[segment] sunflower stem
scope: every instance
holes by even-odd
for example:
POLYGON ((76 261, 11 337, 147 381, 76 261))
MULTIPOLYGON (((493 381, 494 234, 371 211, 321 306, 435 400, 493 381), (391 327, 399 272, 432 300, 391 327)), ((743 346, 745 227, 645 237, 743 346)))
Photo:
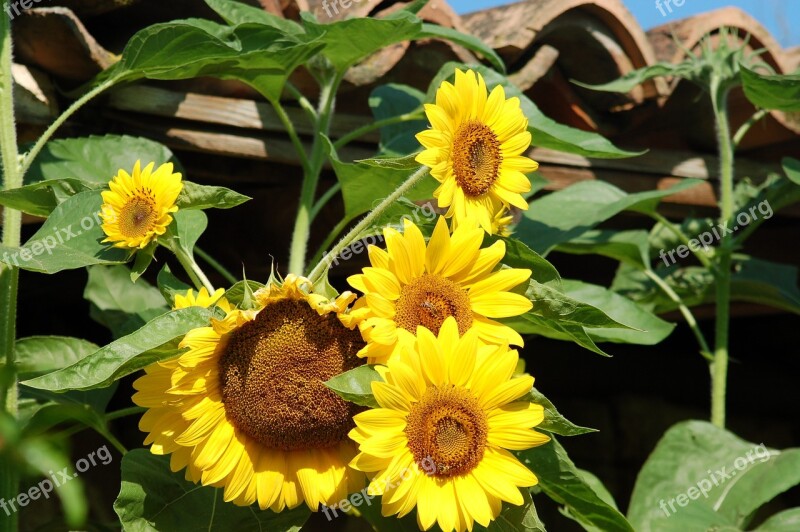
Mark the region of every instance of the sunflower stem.
MULTIPOLYGON (((729 327, 732 239, 731 235, 725 234, 721 240, 718 252, 718 267, 715 272, 716 282, 716 314, 714 359, 710 366, 712 382, 711 403, 711 423, 723 429, 725 425, 727 372, 729 356, 729 327)), ((729 223, 734 214, 733 195, 733 145, 730 133, 727 106, 728 89, 721 86, 721 82, 715 78, 711 84, 712 107, 715 115, 720 164, 720 204, 721 210, 720 223, 725 224, 729 223)))
POLYGON ((305 272, 306 264, 306 257, 311 225, 313 220, 314 202, 320 174, 327 155, 327 139, 337 91, 343 75, 338 73, 328 82, 322 85, 320 93, 319 108, 315 116, 314 129, 314 137, 311 157, 304 174, 298 208, 290 247, 289 272, 301 275, 305 272))
POLYGON ((192 281, 198 291, 205 286, 210 295, 214 293, 214 288, 202 270, 195 261, 192 255, 179 246, 178 246, 173 251, 176 257, 192 281))
POLYGON ((362 234, 365 230, 372 226, 374 222, 382 213, 422 180, 428 173, 430 169, 424 165, 416 171, 402 184, 391 194, 382 201, 345 235, 320 261, 314 268, 308 276, 311 281, 316 284, 321 278, 326 269, 339 254, 343 250, 362 234))
MULTIPOLYGON (((3 189, 8 190, 21 187, 23 174, 20 170, 13 101, 12 43, 9 13, 0 9, 0 159, 3 171, 3 189)), ((18 389, 15 365, 15 342, 19 269, 13 266, 0 264, 0 346, 6 358, 5 365, 10 374, 8 379, 2 379, 9 384, 0 390, 6 412, 14 418, 18 416, 18 389)), ((0 459, 0 499, 11 500, 18 494, 19 474, 16 465, 9 458, 9 453, 4 453, 0 459)), ((3 222, 2 243, 9 247, 19 247, 21 239, 21 212, 5 207, 3 211, 3 222)), ((17 531, 18 525, 16 513, 0 517, 0 531, 5 532, 17 531)))

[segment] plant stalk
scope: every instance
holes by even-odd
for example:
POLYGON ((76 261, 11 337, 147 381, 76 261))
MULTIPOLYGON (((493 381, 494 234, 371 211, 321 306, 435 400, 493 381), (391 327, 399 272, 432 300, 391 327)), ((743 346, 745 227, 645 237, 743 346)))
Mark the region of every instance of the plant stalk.
POLYGON ((383 212, 423 179, 428 173, 430 168, 423 166, 412 174, 409 178, 379 204, 346 234, 322 259, 314 268, 311 272, 308 277, 315 284, 320 280, 327 266, 349 245, 365 230, 370 227, 373 223, 383 212))
MULTIPOLYGON (((726 233, 721 240, 718 252, 719 258, 718 267, 715 273, 716 283, 716 314, 714 360, 711 365, 712 390, 711 395, 711 423, 723 429, 725 425, 727 372, 729 359, 729 332, 732 237, 726 233)), ((712 81, 711 94, 717 130, 720 165, 720 206, 721 210, 720 223, 730 222, 734 214, 733 197, 733 148, 728 117, 727 102, 727 89, 712 81)))
MULTIPOLYGON (((3 190, 10 190, 22 186, 22 174, 20 170, 15 123, 13 99, 12 41, 9 14, 4 10, 0 10, 0 159, 3 171, 3 190)), ((17 302, 19 268, 0 264, 0 347, 5 357, 6 368, 11 372, 8 388, 0 391, 4 396, 5 407, 8 414, 16 419, 17 413, 18 387, 15 372, 15 353, 17 302)), ((0 457, 0 499, 11 500, 17 495, 19 487, 19 473, 7 454, 0 457)), ((2 243, 9 247, 19 247, 21 240, 21 212, 7 207, 3 209, 3 220, 2 243)), ((14 512, 11 516, 0 516, 0 532, 9 532, 16 531, 18 527, 17 516, 14 512)))

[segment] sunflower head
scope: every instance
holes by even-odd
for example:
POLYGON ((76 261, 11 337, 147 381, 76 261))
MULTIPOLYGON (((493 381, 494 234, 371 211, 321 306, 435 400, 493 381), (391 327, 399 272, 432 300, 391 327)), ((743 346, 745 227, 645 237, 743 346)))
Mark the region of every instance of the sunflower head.
POLYGON ((431 173, 441 184, 434 193, 440 208, 449 208, 445 216, 454 218, 459 223, 472 219, 477 220, 482 228, 491 234, 498 230, 492 219, 510 205, 526 210, 528 206, 521 194, 531 190, 530 182, 525 174, 535 171, 538 167, 537 163, 523 155, 531 143, 531 136, 527 129, 529 123, 521 110, 519 98, 506 99, 503 87, 498 85, 489 94, 483 76, 471 70, 465 72, 456 69, 454 84, 444 81, 437 92, 435 104, 426 104, 425 109, 432 128, 418 134, 417 138, 425 149, 417 156, 417 162, 431 167, 431 173))
POLYGON ((103 221, 102 228, 107 237, 103 242, 112 242, 115 248, 144 248, 155 238, 165 232, 172 220, 171 214, 177 211, 176 201, 183 186, 180 173, 174 173, 172 163, 163 164, 154 170, 154 162, 142 169, 140 161, 136 162, 131 175, 121 169, 109 184, 109 190, 102 192, 103 204, 100 215, 103 221))
POLYGON ((419 325, 437 333, 446 319, 453 318, 461 335, 474 328, 481 342, 494 345, 507 344, 522 345, 522 338, 512 329, 492 319, 515 316, 527 312, 533 306, 526 297, 510 290, 527 281, 531 274, 528 269, 497 268, 505 252, 505 242, 499 241, 482 250, 483 230, 467 223, 457 226, 451 236, 445 218, 440 217, 428 244, 414 222, 406 219, 403 234, 391 228, 385 228, 386 251, 371 245, 368 251, 371 265, 348 279, 349 284, 366 295, 355 303, 351 316, 358 319, 361 332, 367 344, 359 354, 369 358, 370 363, 383 363, 414 340, 414 335, 419 325))
POLYGON ((369 491, 382 495, 383 514, 403 516, 417 508, 418 523, 425 531, 437 522, 443 531, 472 529, 474 521, 486 526, 499 515, 503 501, 518 505, 524 501, 519 487, 530 487, 538 482, 537 477, 507 450, 523 450, 548 442, 548 436, 531 430, 543 420, 543 408, 522 399, 534 384, 531 376, 512 377, 518 361, 518 354, 506 346, 481 346, 474 329, 460 336, 456 320, 451 317, 444 321, 438 335, 420 326, 413 347, 392 359, 380 371, 384 382, 372 382, 372 391, 380 407, 355 415, 356 427, 349 434, 359 445, 359 453, 352 461, 352 466, 374 475, 369 491))
MULTIPOLYGON (((240 505, 254 504, 277 511, 305 503, 314 511, 322 504, 330 505, 363 486, 364 474, 351 470, 347 465, 356 450, 347 436, 359 407, 344 401, 324 385, 325 380, 364 363, 356 354, 365 345, 358 331, 345 326, 341 321, 349 295, 332 303, 309 292, 309 280, 291 276, 282 283, 272 283, 255 294, 259 307, 252 310, 237 310, 221 300, 215 303, 227 313, 225 317, 188 333, 180 345, 188 350, 176 359, 150 366, 136 384, 135 403, 148 408, 140 423, 154 454, 170 454, 173 471, 186 468, 188 480, 225 489, 224 499, 240 505)), ((188 294, 179 304, 210 302, 216 295, 188 294)))

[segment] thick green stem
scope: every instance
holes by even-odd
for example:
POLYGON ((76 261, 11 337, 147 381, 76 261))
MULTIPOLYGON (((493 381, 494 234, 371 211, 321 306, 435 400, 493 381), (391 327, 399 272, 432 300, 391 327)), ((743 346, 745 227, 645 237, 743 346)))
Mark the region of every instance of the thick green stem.
POLYGON ((313 219, 314 202, 319 178, 327 153, 326 139, 328 134, 336 95, 342 76, 337 74, 329 83, 322 86, 320 93, 319 109, 317 113, 314 128, 314 139, 312 147, 312 153, 308 169, 304 173, 296 218, 290 247, 289 272, 300 275, 304 273, 306 265, 306 255, 311 226, 313 219))
POLYGON ((648 269, 644 271, 645 275, 653 281, 671 300, 677 304, 680 311, 696 338, 701 350, 702 356, 708 360, 713 362, 713 356, 704 336, 699 328, 698 324, 692 312, 684 303, 680 297, 659 275, 648 269))
MULTIPOLYGON (((22 186, 22 174, 20 170, 14 114, 13 98, 12 43, 9 14, 3 9, 0 13, 0 160, 3 172, 3 190, 9 190, 22 186)), ((7 389, 0 390, 4 395, 5 408, 11 416, 16 417, 18 393, 15 372, 15 353, 17 298, 19 270, 15 267, 0 264, 0 337, 0 348, 5 356, 5 366, 11 373, 7 389)), ((7 453, 4 458, 0 455, 0 499, 11 500, 18 494, 19 475, 16 465, 7 460, 7 453)), ((21 212, 6 207, 3 211, 3 222, 2 243, 9 247, 19 247, 21 239, 21 212)), ((0 532, 17 531, 17 519, 15 513, 10 516, 0 516, 0 532)))
POLYGON ((180 247, 177 247, 177 249, 173 250, 176 257, 179 261, 197 289, 205 287, 210 294, 214 294, 214 288, 212 284, 208 279, 202 270, 197 264, 192 256, 180 247))
MULTIPOLYGON (((729 331, 732 236, 726 233, 721 240, 718 252, 718 267, 715 273, 716 281, 716 315, 714 360, 711 365, 712 388, 711 403, 711 421, 715 425, 724 429, 726 409, 726 390, 729 353, 729 331)), ((730 134, 727 109, 727 90, 712 82, 711 93, 716 122, 720 165, 720 204, 721 210, 720 223, 729 223, 734 215, 733 194, 733 146, 730 134)))
POLYGON ((112 86, 116 82, 112 78, 91 90, 74 102, 51 124, 26 155, 22 164, 21 173, 24 176, 32 163, 47 142, 61 125, 73 115, 76 111, 93 98, 112 86))
POLYGON ((347 233, 322 259, 314 268, 309 275, 309 279, 315 283, 320 280, 325 270, 339 254, 367 229, 372 226, 374 222, 383 212, 423 179, 428 173, 430 169, 424 166, 415 172, 402 184, 393 193, 388 196, 347 233))

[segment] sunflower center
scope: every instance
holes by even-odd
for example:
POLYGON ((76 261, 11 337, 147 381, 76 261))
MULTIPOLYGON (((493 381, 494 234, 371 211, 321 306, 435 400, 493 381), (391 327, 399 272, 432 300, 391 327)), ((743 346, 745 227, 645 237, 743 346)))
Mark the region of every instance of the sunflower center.
POLYGON ((270 303, 257 314, 256 318, 231 333, 224 345, 224 351, 219 361, 220 383, 227 417, 238 429, 264 446, 285 451, 330 447, 342 442, 353 425, 352 418, 361 408, 343 400, 324 385, 325 380, 364 363, 364 359, 357 358, 356 353, 364 344, 357 329, 348 331, 333 314, 321 316, 304 301, 287 299, 270 303))
POLYGON ((130 199, 121 209, 119 215, 119 225, 120 233, 126 237, 140 237, 146 235, 153 227, 157 218, 157 211, 155 201, 149 197, 138 196, 130 199))
POLYGON ((490 127, 477 121, 471 121, 462 124, 456 132, 453 144, 453 169, 457 183, 467 196, 476 197, 486 193, 497 179, 502 158, 499 140, 490 127))
POLYGON ((476 399, 467 389, 449 386, 428 388, 421 400, 413 405, 407 420, 406 433, 409 447, 417 463, 427 458, 435 463, 435 471, 431 476, 442 477, 450 477, 467 473, 476 467, 483 457, 487 441, 488 427, 486 415, 476 399))
POLYGON ((422 325, 437 335, 440 328, 445 319, 452 316, 456 319, 460 334, 464 334, 472 324, 472 312, 469 298, 466 291, 459 285, 453 281, 438 275, 425 274, 402 288, 396 307, 395 322, 401 327, 415 334, 417 326, 422 325))

